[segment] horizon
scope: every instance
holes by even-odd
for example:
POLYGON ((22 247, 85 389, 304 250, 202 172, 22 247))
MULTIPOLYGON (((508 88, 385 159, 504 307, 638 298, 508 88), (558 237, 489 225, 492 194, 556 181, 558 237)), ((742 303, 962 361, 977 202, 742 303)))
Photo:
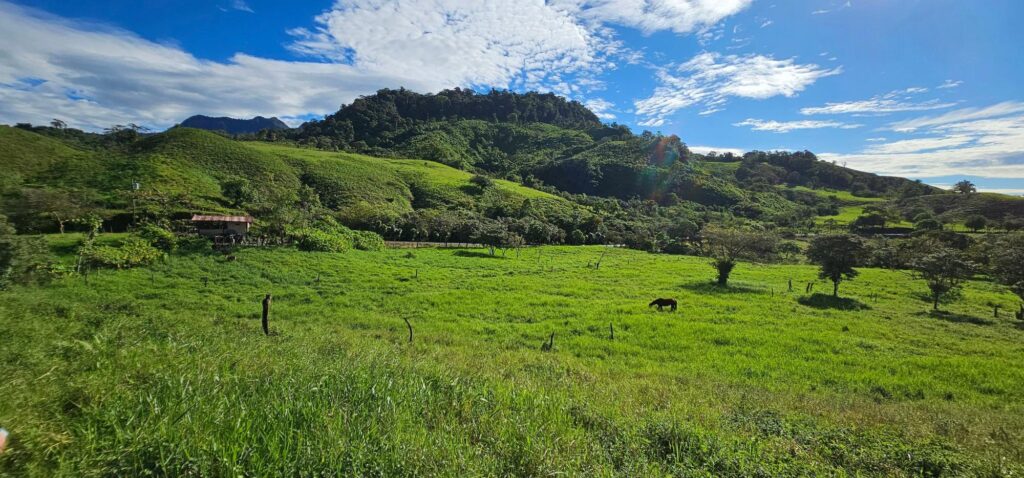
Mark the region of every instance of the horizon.
POLYGON ((944 187, 966 178, 985 191, 1024 195, 1024 101, 1017 85, 1024 68, 1016 61, 1014 20, 1024 18, 1024 6, 1008 1, 989 2, 983 9, 969 2, 808 1, 785 4, 753 0, 676 3, 660 0, 613 0, 500 3, 451 0, 395 4, 354 0, 307 2, 288 6, 253 0, 177 3, 152 2, 143 6, 121 0, 78 2, 0 0, 0 52, 6 59, 0 67, 0 122, 45 124, 57 117, 75 127, 95 132, 113 124, 133 122, 161 131, 195 114, 247 119, 254 116, 277 117, 294 127, 383 88, 404 88, 427 94, 454 87, 552 92, 583 103, 605 121, 679 136, 693 151, 811 150, 824 160, 883 175, 908 177, 944 187))

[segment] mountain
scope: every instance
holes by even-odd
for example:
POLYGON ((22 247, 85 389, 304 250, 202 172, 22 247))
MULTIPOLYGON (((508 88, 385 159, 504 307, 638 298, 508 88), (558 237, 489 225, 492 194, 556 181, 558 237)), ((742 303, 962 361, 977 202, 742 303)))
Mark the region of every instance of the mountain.
MULTIPOLYGON (((625 199, 636 197, 652 199, 664 204, 679 198, 710 206, 762 208, 765 202, 751 193, 762 189, 769 193, 776 186, 797 186, 838 189, 868 196, 892 195, 912 181, 856 171, 819 160, 811 152, 750 152, 743 156, 707 156, 691 153, 679 137, 646 132, 635 134, 623 125, 604 124, 581 104, 550 94, 493 91, 483 94, 461 89, 446 90, 435 94, 420 94, 405 90, 384 90, 357 100, 321 120, 313 120, 283 134, 286 139, 325 150, 344 150, 385 157, 415 157, 437 161, 465 170, 476 171, 531 184, 544 184, 567 192, 625 199)), ((922 186, 922 191, 938 192, 922 186)))
POLYGON ((195 115, 185 120, 178 126, 213 131, 222 131, 232 135, 245 134, 253 134, 263 130, 282 130, 289 129, 287 125, 276 117, 268 118, 258 116, 248 120, 223 117, 211 117, 200 115, 195 115))

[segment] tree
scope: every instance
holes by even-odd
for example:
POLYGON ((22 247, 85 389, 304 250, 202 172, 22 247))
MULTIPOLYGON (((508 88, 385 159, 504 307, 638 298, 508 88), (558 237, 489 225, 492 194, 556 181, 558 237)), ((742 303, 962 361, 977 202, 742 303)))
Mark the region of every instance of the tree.
POLYGON ((851 225, 854 230, 867 230, 879 228, 884 228, 887 220, 885 216, 876 212, 862 215, 855 219, 851 225))
POLYGON ((717 272, 717 283, 722 286, 726 286, 731 273, 739 260, 756 260, 769 258, 775 254, 778 248, 778 237, 768 232, 749 229, 736 228, 713 224, 709 224, 702 232, 703 242, 701 246, 705 254, 713 259, 711 264, 717 272))
POLYGON ((250 184, 247 179, 241 178, 229 180, 224 182, 221 187, 222 193, 231 203, 233 207, 239 208, 246 204, 250 204, 257 201, 258 197, 256 190, 250 184))
POLYGON ((912 261, 912 266, 918 278, 925 280, 930 291, 933 304, 933 310, 938 310, 939 303, 944 298, 955 295, 960 291, 963 282, 970 278, 974 269, 973 264, 966 259, 964 253, 955 249, 947 248, 939 248, 929 253, 919 257, 912 261))
POLYGON ((86 213, 88 208, 79 201, 77 194, 59 189, 26 188, 21 191, 20 200, 15 203, 14 210, 21 216, 25 217, 29 223, 35 222, 30 218, 35 217, 46 218, 56 222, 60 233, 64 233, 66 224, 86 213))
POLYGON ((972 215, 965 220, 965 226, 970 229, 975 233, 987 226, 987 220, 984 216, 978 215, 972 215))
POLYGON ((953 192, 961 194, 969 194, 977 192, 976 186, 972 182, 968 180, 961 180, 954 185, 952 189, 953 192))
POLYGON ((470 180, 470 182, 478 187, 482 191, 486 190, 494 186, 494 181, 489 177, 477 174, 473 176, 470 180))
POLYGON ((811 243, 806 253, 808 259, 820 267, 819 278, 832 280, 834 286, 832 295, 837 298, 839 285, 843 280, 851 280, 859 274, 855 267, 860 265, 865 258, 867 250, 864 241, 857 236, 849 235, 831 235, 816 237, 811 243))
POLYGON ((1012 233, 1004 236, 997 241, 990 260, 993 276, 1002 284, 1006 285, 1024 301, 1024 233, 1012 233))
POLYGON ((924 231, 932 231, 941 230, 943 226, 941 222, 933 217, 927 217, 922 219, 915 222, 914 226, 915 230, 924 231))
POLYGON ((37 277, 45 267, 48 261, 48 248, 46 243, 42 238, 16 235, 13 227, 8 224, 6 217, 0 214, 0 289, 5 289, 10 283, 26 283, 37 277))

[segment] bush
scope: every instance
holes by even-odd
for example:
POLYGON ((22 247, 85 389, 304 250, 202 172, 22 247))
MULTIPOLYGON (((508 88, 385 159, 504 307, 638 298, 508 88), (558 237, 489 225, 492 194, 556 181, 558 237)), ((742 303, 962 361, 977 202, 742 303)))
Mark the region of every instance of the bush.
POLYGON ((355 249, 367 251, 379 251, 385 249, 385 243, 382 237, 377 233, 369 231, 351 231, 353 246, 354 244, 355 249))
POLYGON ((292 231, 290 235, 295 240, 297 248, 304 251, 333 252, 344 252, 352 247, 352 239, 349 235, 327 232, 319 229, 309 228, 302 228, 292 231))
POLYGON ((154 224, 144 224, 137 232, 138 236, 148 241, 149 244, 164 252, 172 252, 178 247, 178 240, 174 233, 166 229, 154 224))
POLYGON ((85 246, 81 252, 83 263, 96 267, 123 269, 149 264, 164 256, 164 253, 151 245, 144 239, 137 237, 129 237, 123 241, 119 247, 109 246, 85 246))

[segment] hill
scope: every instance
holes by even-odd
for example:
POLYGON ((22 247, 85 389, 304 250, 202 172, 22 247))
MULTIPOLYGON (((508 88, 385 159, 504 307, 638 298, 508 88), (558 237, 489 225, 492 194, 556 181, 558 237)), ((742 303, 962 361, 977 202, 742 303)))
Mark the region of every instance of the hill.
POLYGON ((473 174, 430 161, 382 159, 347 153, 318 151, 285 145, 235 141, 209 132, 187 128, 177 128, 117 147, 99 150, 75 149, 52 138, 15 128, 0 127, 6 165, 9 171, 5 212, 24 230, 47 230, 55 226, 40 219, 39 212, 17 207, 26 203, 20 191, 40 189, 62 191, 82 199, 92 197, 93 205, 105 211, 108 227, 123 228, 134 215, 157 218, 184 217, 196 212, 221 213, 251 212, 264 219, 297 202, 303 188, 310 188, 324 206, 340 217, 367 222, 396 218, 420 208, 456 208, 482 213, 495 206, 518 211, 527 201, 536 216, 568 217, 582 208, 560 197, 501 179, 485 190, 472 183, 473 174), (251 196, 241 203, 225 195, 225 184, 242 181, 251 196), (131 192, 132 181, 142 184, 138 192, 131 192), (373 221, 365 216, 372 211, 373 221))
POLYGON ((266 118, 259 116, 249 119, 237 119, 225 117, 211 117, 200 115, 195 115, 188 118, 177 126, 182 127, 224 132, 232 135, 247 134, 253 134, 263 130, 282 130, 289 129, 287 125, 276 117, 266 118))
POLYGON ((494 91, 484 94, 458 89, 429 94, 386 89, 357 100, 322 120, 313 120, 285 134, 289 139, 322 149, 355 151, 378 156, 414 157, 435 160, 462 169, 481 171, 523 182, 538 181, 565 191, 626 199, 633 197, 652 198, 664 202, 671 192, 682 198, 692 197, 702 204, 731 206, 749 199, 703 180, 700 173, 687 170, 686 163, 694 159, 715 162, 741 162, 746 166, 726 176, 712 175, 727 182, 749 179, 813 187, 826 187, 875 196, 892 194, 911 181, 856 171, 818 160, 811 152, 752 152, 739 158, 731 155, 708 157, 691 153, 678 137, 644 132, 638 135, 618 124, 604 124, 582 105, 557 96, 494 91), (694 189, 705 189, 708 194, 690 193, 694 189))

